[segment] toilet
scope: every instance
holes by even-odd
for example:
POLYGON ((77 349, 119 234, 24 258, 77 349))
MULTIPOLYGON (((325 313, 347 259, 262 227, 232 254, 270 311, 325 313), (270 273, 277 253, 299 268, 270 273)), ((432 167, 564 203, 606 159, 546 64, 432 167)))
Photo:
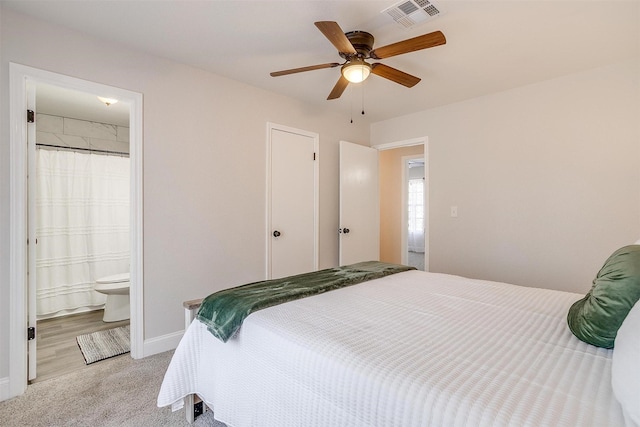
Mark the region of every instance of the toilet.
POLYGON ((105 304, 103 322, 114 322, 129 319, 130 315, 129 290, 130 286, 130 273, 123 273, 104 277, 96 280, 96 284, 93 290, 107 295, 107 299, 105 304))

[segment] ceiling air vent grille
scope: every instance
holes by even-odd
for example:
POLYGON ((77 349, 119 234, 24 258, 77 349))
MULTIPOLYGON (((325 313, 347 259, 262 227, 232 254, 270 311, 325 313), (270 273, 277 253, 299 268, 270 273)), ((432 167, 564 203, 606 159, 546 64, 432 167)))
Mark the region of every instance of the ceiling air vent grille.
POLYGON ((407 28, 409 28, 435 18, 441 14, 442 14, 442 9, 435 5, 432 1, 426 0, 404 0, 384 10, 382 13, 386 13, 392 17, 394 21, 407 28))

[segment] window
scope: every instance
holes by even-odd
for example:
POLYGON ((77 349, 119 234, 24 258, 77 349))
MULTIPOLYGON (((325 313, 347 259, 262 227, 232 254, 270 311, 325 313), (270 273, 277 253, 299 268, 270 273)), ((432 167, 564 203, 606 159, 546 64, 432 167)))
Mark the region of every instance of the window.
POLYGON ((424 233, 424 179, 419 178, 417 179, 410 179, 408 187, 408 228, 409 232, 415 232, 424 233))

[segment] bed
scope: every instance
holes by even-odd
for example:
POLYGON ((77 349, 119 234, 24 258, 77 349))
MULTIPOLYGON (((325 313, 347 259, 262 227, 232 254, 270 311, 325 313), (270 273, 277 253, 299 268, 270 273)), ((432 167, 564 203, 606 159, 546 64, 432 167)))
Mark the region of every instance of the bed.
MULTIPOLYGON (((195 394, 214 410, 215 418, 231 426, 633 426, 637 425, 616 397, 612 387, 612 362, 614 350, 596 347, 577 339, 567 327, 567 311, 582 295, 412 270, 406 271, 259 310, 247 316, 238 332, 225 343, 211 334, 204 323, 197 320, 191 322, 170 363, 158 396, 158 405, 181 409, 185 397, 195 394)), ((628 364, 638 364, 632 355, 628 364)))

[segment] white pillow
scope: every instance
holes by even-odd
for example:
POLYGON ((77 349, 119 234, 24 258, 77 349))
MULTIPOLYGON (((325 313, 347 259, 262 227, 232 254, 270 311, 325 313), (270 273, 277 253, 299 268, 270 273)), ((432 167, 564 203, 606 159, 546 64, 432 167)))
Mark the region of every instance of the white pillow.
POLYGON ((640 300, 632 308, 623 322, 617 333, 614 345, 614 349, 612 359, 612 386, 615 397, 621 405, 626 419, 631 420, 636 424, 640 426, 640 300))

